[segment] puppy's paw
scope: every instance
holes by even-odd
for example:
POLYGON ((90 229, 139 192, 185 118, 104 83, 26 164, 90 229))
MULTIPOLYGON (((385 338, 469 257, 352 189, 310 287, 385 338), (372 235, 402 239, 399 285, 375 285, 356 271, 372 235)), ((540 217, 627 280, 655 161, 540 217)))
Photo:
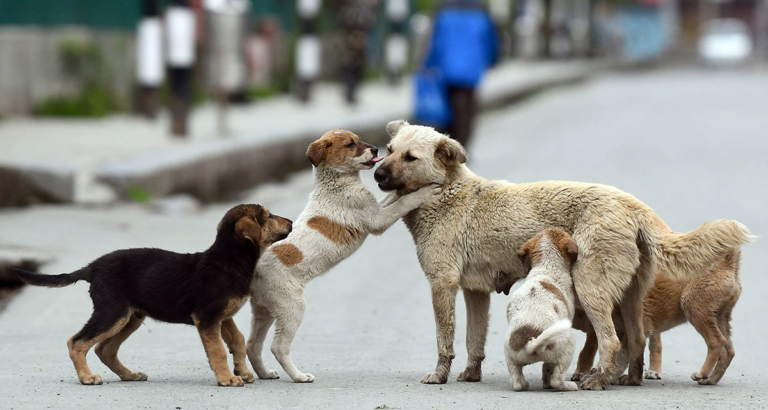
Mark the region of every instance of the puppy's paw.
POLYGON ((306 373, 307 374, 302 373, 297 377, 292 380, 296 383, 312 383, 315 379, 315 378, 312 374, 306 373))
POLYGON ((599 372, 594 372, 582 379, 582 383, 579 389, 586 390, 605 390, 606 386, 600 379, 599 372))
POLYGON ((692 380, 697 381, 699 381, 707 379, 708 376, 704 375, 697 371, 691 375, 692 380))
POLYGON ((217 378, 217 382, 219 386, 228 387, 240 387, 244 386, 243 379, 239 376, 230 375, 232 376, 224 376, 220 378, 217 378))
POLYGON ((434 196, 438 196, 442 195, 443 191, 443 187, 441 185, 433 184, 432 186, 431 195, 434 196))
POLYGON ((440 377, 437 373, 433 372, 429 372, 431 373, 427 373, 421 380, 421 383, 426 384, 445 384, 447 381, 447 375, 444 377, 440 377))
POLYGON ((255 379, 254 373, 246 369, 244 370, 240 371, 236 369, 234 373, 236 376, 240 376, 245 383, 252 383, 256 380, 255 379))
POLYGON ((148 380, 148 376, 145 373, 141 372, 134 372, 129 374, 121 376, 121 380, 124 381, 144 381, 148 380))
POLYGON ((480 368, 474 367, 476 368, 468 368, 462 371, 458 376, 457 381, 473 382, 477 382, 481 381, 482 377, 482 372, 480 368))
POLYGON ((521 380, 523 381, 516 382, 512 382, 513 389, 516 391, 527 391, 529 388, 529 383, 525 380, 521 380))
POLYGON ((102 385, 103 381, 100 375, 96 374, 90 374, 79 379, 82 384, 85 385, 102 385))
POLYGON ((701 385, 716 385, 717 383, 717 381, 713 381, 712 379, 706 378, 707 379, 702 379, 697 381, 698 384, 701 385))
POLYGON ((575 382, 576 381, 581 381, 584 376, 585 378, 585 374, 583 373, 578 372, 574 372, 570 380, 575 382))
POLYGON ((661 378, 661 373, 648 369, 650 370, 647 370, 644 377, 647 379, 660 380, 661 378))
POLYGON ((267 372, 262 374, 258 374, 258 378, 261 379, 278 379, 280 378, 278 372, 275 370, 267 370, 267 372))

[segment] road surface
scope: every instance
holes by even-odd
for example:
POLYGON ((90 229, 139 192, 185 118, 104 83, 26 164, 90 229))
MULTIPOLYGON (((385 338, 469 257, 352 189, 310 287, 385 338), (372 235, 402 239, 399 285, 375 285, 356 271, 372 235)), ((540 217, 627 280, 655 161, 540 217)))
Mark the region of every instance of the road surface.
MULTIPOLYGON (((281 380, 258 381, 243 388, 217 388, 196 331, 190 327, 148 321, 124 344, 119 357, 129 368, 149 374, 148 382, 122 382, 90 353, 90 368, 106 380, 103 386, 80 386, 68 356, 65 342, 89 317, 91 306, 84 283, 61 289, 26 288, 0 316, 0 408, 26 409, 113 408, 211 409, 228 408, 372 409, 382 406, 405 409, 587 408, 765 408, 768 393, 765 313, 768 309, 768 242, 762 240, 744 247, 742 271, 744 290, 733 319, 736 357, 719 386, 698 386, 689 376, 702 364, 707 347, 689 324, 664 333, 663 380, 646 382, 643 387, 613 387, 603 392, 561 393, 541 390, 540 364, 524 369, 532 391, 516 393, 510 389, 502 348, 507 296, 494 295, 482 383, 460 383, 454 380, 466 362, 464 306, 459 295, 454 366, 448 385, 421 385, 418 380, 436 364, 434 324, 428 285, 418 265, 413 242, 401 222, 380 237, 371 237, 357 253, 307 287, 307 313, 293 345, 292 357, 301 370, 317 376, 313 384, 293 384, 267 350, 266 363, 280 372, 281 380)), ((618 186, 648 203, 674 230, 687 231, 710 219, 735 218, 759 235, 768 232, 768 110, 768 72, 740 72, 661 71, 611 74, 587 83, 541 94, 520 105, 482 115, 470 153, 470 167, 481 176, 518 182, 552 179, 588 181, 618 186)), ((58 259, 44 268, 47 273, 69 272, 116 248, 154 246, 182 252, 200 251, 212 242, 216 223, 231 203, 207 207, 199 214, 163 216, 138 205, 119 205, 107 208, 44 206, 0 213, 0 244, 44 250, 58 259)), ((304 206, 312 183, 311 173, 304 172, 283 183, 264 186, 244 195, 242 201, 263 203, 280 215, 295 218, 304 206)), ((244 308, 235 318, 245 335, 249 330, 249 310, 244 308)), ((362 176, 375 190, 370 171, 362 176)), ((580 349, 584 336, 575 330, 580 349)))

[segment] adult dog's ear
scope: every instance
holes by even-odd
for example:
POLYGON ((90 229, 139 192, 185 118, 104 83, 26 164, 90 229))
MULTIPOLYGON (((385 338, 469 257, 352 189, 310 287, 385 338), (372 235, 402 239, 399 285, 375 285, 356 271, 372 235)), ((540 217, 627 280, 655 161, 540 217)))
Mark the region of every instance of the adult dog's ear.
POLYGON ((306 155, 309 160, 313 166, 317 167, 325 156, 325 151, 329 144, 328 141, 321 139, 312 143, 307 150, 306 155))
POLYGON ((523 272, 526 277, 532 268, 531 257, 531 253, 533 246, 532 240, 529 240, 517 251, 517 255, 521 262, 523 266, 523 272))
POLYGON ((240 238, 251 241, 254 245, 259 246, 259 242, 261 238, 261 227, 260 225, 253 216, 244 216, 236 223, 235 228, 235 232, 240 238))
POLYGON ((406 121, 402 120, 395 120, 397 121, 392 121, 387 124, 386 129, 388 134, 392 137, 396 136, 400 129, 404 126, 410 125, 406 121))
POLYGON ((466 163, 467 159, 467 153, 460 143, 450 138, 443 136, 439 142, 434 155, 446 166, 466 163))

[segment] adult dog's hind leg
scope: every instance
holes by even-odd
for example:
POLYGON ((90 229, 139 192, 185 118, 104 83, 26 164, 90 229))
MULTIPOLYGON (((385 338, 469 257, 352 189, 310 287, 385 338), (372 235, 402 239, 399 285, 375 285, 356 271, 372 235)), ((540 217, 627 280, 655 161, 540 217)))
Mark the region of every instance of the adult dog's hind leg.
POLYGON ((264 366, 262 354, 264 342, 269 329, 274 322, 274 318, 270 315, 268 311, 262 307, 252 306, 252 311, 251 332, 247 344, 247 354, 253 368, 259 379, 278 379, 279 375, 277 371, 268 369, 264 366))
POLYGON ((627 377, 621 379, 621 384, 627 386, 638 386, 642 384, 645 346, 646 336, 643 324, 643 303, 646 292, 651 287, 655 273, 653 264, 648 256, 644 254, 644 246, 641 250, 641 262, 636 271, 630 286, 626 291, 620 305, 621 313, 624 324, 627 346, 629 353, 629 368, 627 377))
POLYGON ((115 335, 98 344, 94 350, 101 361, 124 381, 146 381, 149 377, 141 372, 133 372, 122 364, 117 356, 118 351, 124 341, 142 325, 145 316, 134 313, 126 325, 115 335))
POLYGON ((481 365, 485 357, 484 350, 488 328, 490 301, 490 294, 482 291, 478 292, 465 289, 463 290, 467 311, 467 317, 468 321, 466 338, 467 342, 468 359, 466 369, 460 373, 457 380, 471 382, 480 381, 482 377, 481 365))
POLYGON ((271 350, 275 357, 294 382, 301 383, 309 383, 314 381, 314 375, 307 373, 302 373, 294 364, 290 356, 291 345, 297 331, 302 321, 305 308, 305 302, 302 296, 289 301, 281 301, 281 305, 275 313, 277 317, 274 339, 271 348, 271 350))
POLYGON ((437 334, 438 356, 438 361, 434 372, 427 373, 422 379, 420 383, 431 384, 443 384, 447 382, 452 360, 455 356, 453 346, 455 327, 455 302, 458 290, 458 275, 451 273, 443 273, 443 276, 427 276, 431 278, 432 300, 435 317, 437 334))
POLYGON ((236 376, 240 376, 245 383, 252 383, 255 381, 254 374, 247 368, 246 361, 246 350, 244 337, 237 327, 232 318, 229 318, 222 321, 221 329, 222 337, 233 357, 234 373, 236 376))
POLYGON ((572 381, 581 381, 583 377, 589 374, 594 364, 594 360, 598 349, 598 342, 594 330, 592 330, 587 333, 586 341, 579 355, 577 362, 577 367, 571 378, 572 381))

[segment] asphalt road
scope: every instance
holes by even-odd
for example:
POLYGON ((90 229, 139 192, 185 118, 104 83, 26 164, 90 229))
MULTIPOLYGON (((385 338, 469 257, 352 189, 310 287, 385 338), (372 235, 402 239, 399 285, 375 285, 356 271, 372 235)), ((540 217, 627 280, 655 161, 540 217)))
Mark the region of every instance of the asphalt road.
MULTIPOLYGON (((382 406, 405 409, 582 408, 764 408, 768 399, 766 337, 768 242, 762 240, 744 247, 742 271, 744 291, 734 313, 734 341, 737 355, 719 386, 698 386, 689 376, 702 364, 707 347, 689 324, 664 333, 663 381, 648 381, 641 387, 613 387, 603 392, 560 393, 541 390, 540 364, 524 369, 532 391, 517 394, 510 388, 502 348, 507 297, 494 295, 482 383, 459 383, 454 380, 466 362, 464 308, 459 295, 454 367, 447 385, 420 385, 420 377, 435 366, 436 356, 434 325, 428 285, 419 268, 411 238, 401 222, 381 237, 371 237, 356 254, 307 287, 307 313, 293 345, 292 357, 301 370, 317 376, 313 384, 293 384, 267 351, 266 364, 280 371, 280 380, 260 381, 242 388, 217 388, 194 328, 148 321, 124 344, 120 356, 126 366, 149 374, 148 382, 122 382, 90 353, 90 368, 104 378, 103 386, 80 386, 64 344, 87 320, 91 307, 86 283, 60 289, 26 288, 0 316, 0 408, 27 409, 54 408, 275 408, 372 409, 382 406)), ((649 204, 674 230, 687 231, 710 219, 737 218, 759 235, 768 232, 768 117, 766 107, 768 72, 713 73, 686 71, 611 74, 585 84, 547 92, 517 106, 483 115, 470 154, 470 167, 481 176, 518 182, 552 179, 598 182, 620 187, 649 204)), ((51 274, 75 269, 106 252, 123 247, 154 246, 184 252, 202 250, 212 242, 216 223, 231 204, 220 204, 191 215, 162 216, 135 204, 93 209, 47 206, 0 213, 0 244, 42 249, 58 258, 44 269, 51 274)), ((279 214, 294 218, 302 210, 311 187, 311 174, 301 173, 282 184, 265 186, 247 194, 242 200, 263 203, 279 214)), ((243 333, 249 332, 249 313, 246 308, 235 317, 243 333)), ((373 190, 372 172, 363 176, 373 190)), ((579 348, 585 338, 576 330, 579 348)))

